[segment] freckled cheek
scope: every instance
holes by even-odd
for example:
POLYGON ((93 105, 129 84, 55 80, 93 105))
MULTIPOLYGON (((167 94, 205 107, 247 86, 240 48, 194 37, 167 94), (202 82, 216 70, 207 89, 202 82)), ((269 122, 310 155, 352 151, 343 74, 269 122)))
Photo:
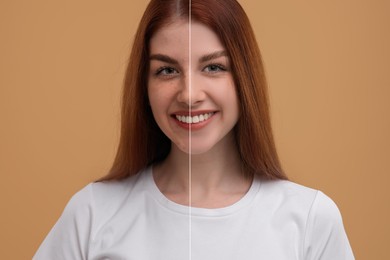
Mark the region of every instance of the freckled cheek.
POLYGON ((175 94, 174 93, 170 87, 166 84, 160 84, 150 84, 148 87, 148 94, 150 105, 152 108, 153 114, 156 116, 160 114, 166 114, 173 102, 175 94))

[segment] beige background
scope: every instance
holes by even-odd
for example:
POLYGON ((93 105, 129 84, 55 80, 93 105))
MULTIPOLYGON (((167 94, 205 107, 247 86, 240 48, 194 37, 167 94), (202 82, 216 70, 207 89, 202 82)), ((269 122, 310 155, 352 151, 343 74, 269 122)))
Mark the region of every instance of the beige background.
MULTIPOLYGON (((147 1, 111 1, 95 0, 79 1, 19 0, 0 2, 0 171, 1 177, 0 195, 1 214, 0 239, 2 259, 30 259, 43 239, 60 215, 70 196, 89 182, 105 174, 112 162, 118 138, 119 114, 119 97, 124 70, 133 34, 147 1)), ((357 259, 389 259, 388 247, 390 240, 389 220, 390 216, 389 160, 390 148, 390 78, 389 74, 390 62, 390 1, 383 0, 309 1, 275 1, 241 0, 252 22, 262 50, 270 85, 273 122, 278 148, 285 169, 293 181, 322 190, 336 201, 343 214, 345 226, 357 259)))

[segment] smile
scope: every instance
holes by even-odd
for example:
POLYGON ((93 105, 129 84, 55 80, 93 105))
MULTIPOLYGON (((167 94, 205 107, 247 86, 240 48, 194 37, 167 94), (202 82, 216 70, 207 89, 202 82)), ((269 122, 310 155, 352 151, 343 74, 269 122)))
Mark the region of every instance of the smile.
POLYGON ((195 124, 203 122, 207 120, 214 115, 215 112, 209 112, 211 113, 206 113, 193 116, 175 115, 176 119, 181 122, 183 123, 190 124, 195 124))

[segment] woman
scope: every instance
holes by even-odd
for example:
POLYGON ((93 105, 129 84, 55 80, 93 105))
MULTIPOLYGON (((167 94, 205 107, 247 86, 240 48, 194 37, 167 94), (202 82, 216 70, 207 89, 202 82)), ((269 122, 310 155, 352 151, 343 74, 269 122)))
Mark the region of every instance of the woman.
POLYGON ((288 181, 280 166, 273 139, 269 115, 266 84, 260 54, 246 14, 235 0, 192 0, 190 6, 187 0, 152 0, 146 10, 138 28, 126 76, 123 97, 121 140, 113 167, 107 176, 83 189, 72 198, 61 217, 35 255, 35 259, 276 259, 354 259, 343 226, 340 214, 332 200, 322 193, 288 181))

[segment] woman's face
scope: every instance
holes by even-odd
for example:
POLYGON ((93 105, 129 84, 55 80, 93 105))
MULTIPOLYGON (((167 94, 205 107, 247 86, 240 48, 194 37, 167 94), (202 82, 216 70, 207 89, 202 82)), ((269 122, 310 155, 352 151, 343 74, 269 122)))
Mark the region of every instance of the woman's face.
POLYGON ((189 32, 189 25, 187 21, 179 20, 163 27, 154 34, 150 41, 150 68, 148 78, 148 95, 154 117, 160 128, 171 141, 175 145, 184 152, 194 154, 201 154, 206 152, 218 145, 226 144, 233 145, 233 128, 237 122, 239 114, 238 101, 232 76, 230 63, 224 47, 215 33, 203 24, 195 22, 191 24, 191 36, 189 32))

